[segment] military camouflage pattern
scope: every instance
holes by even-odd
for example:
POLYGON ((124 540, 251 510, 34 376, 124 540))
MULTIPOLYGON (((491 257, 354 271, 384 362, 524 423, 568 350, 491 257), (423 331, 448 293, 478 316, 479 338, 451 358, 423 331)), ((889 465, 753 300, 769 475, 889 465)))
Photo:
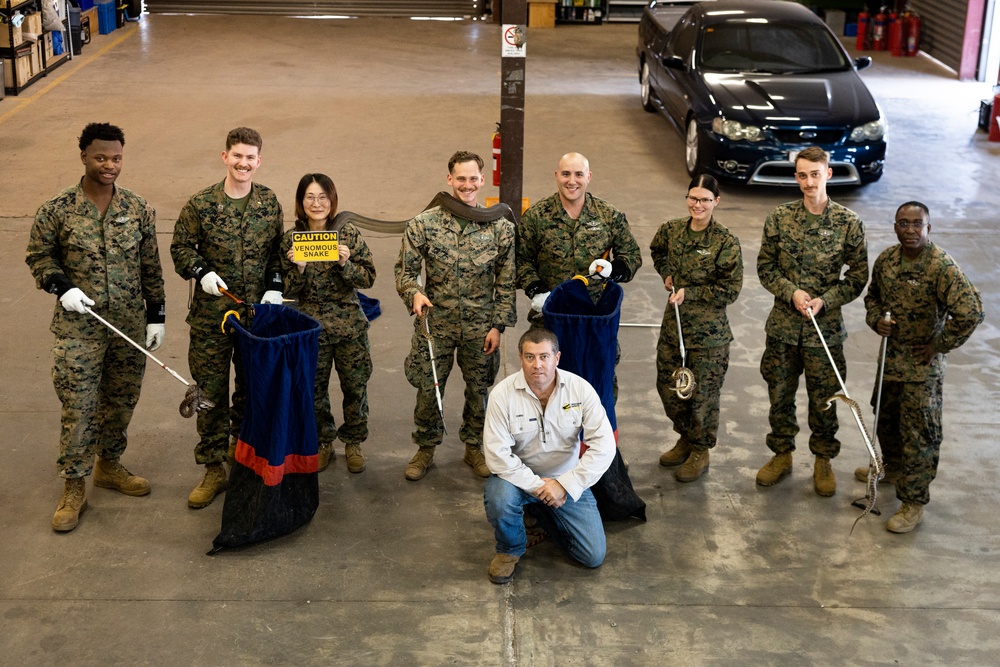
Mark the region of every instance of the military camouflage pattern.
POLYGON ((840 308, 861 295, 869 276, 866 234, 864 224, 854 212, 831 201, 818 221, 809 223, 804 203, 800 200, 780 205, 766 218, 756 272, 763 287, 776 296, 765 326, 767 336, 792 345, 822 347, 812 323, 801 316, 791 303, 794 290, 802 289, 814 298, 822 298, 824 305, 816 319, 829 346, 841 344, 848 337, 840 308))
POLYGON ((320 442, 331 442, 339 438, 346 444, 361 444, 367 439, 369 407, 367 392, 367 384, 373 369, 367 332, 369 325, 358 300, 357 289, 372 287, 376 274, 372 253, 355 226, 347 222, 338 234, 338 244, 350 249, 350 256, 343 268, 336 262, 309 262, 302 274, 286 255, 291 246, 294 230, 286 232, 281 243, 280 257, 285 284, 285 295, 299 297, 298 309, 322 323, 314 396, 315 413, 320 442), (338 431, 331 409, 329 383, 335 365, 343 397, 344 422, 338 431))
POLYGON ((516 325, 514 249, 514 224, 503 218, 484 223, 468 222, 464 230, 454 215, 439 206, 423 212, 407 223, 402 240, 402 246, 394 268, 397 291, 410 313, 415 293, 421 291, 434 305, 432 319, 436 335, 472 340, 478 338, 480 346, 494 324, 516 325), (418 284, 423 266, 426 281, 422 287, 418 284))
MULTIPOLYGON (((499 368, 499 351, 486 356, 482 349, 487 335, 495 323, 510 326, 516 324, 514 250, 514 224, 503 218, 487 223, 467 222, 464 232, 454 215, 439 206, 423 212, 407 223, 395 269, 397 291, 411 312, 415 293, 420 290, 434 305, 428 314, 442 395, 456 355, 466 385, 465 400, 460 438, 467 444, 481 447, 487 395, 499 368), (426 275, 425 285, 421 288, 417 282, 423 265, 426 275)), ((404 363, 406 378, 418 390, 414 418, 413 441, 420 446, 435 446, 441 442, 443 434, 433 386, 433 376, 422 321, 417 317, 410 351, 404 363)))
POLYGON ((888 338, 886 356, 885 379, 909 382, 919 382, 945 372, 945 354, 965 343, 984 317, 980 295, 952 258, 932 242, 928 242, 918 257, 911 262, 903 260, 900 244, 882 251, 874 264, 872 281, 864 300, 867 324, 874 330, 886 311, 890 311, 894 322, 893 335, 888 338), (913 345, 932 344, 939 353, 929 364, 919 363, 909 351, 913 345))
MULTIPOLYGON (((254 182, 244 214, 225 194, 223 181, 198 192, 185 204, 175 225, 171 249, 175 270, 182 278, 198 280, 210 271, 217 272, 234 295, 249 303, 259 302, 265 290, 283 290, 278 253, 283 230, 282 210, 274 192, 254 182)), ((186 319, 191 328, 188 360, 191 374, 205 398, 215 403, 215 408, 197 412, 197 427, 200 438, 194 456, 199 464, 219 463, 225 460, 230 435, 238 435, 245 404, 245 391, 241 365, 234 359, 232 341, 220 329, 224 313, 236 306, 229 298, 209 295, 196 283, 191 310, 186 319), (229 368, 232 361, 235 368, 235 392, 229 409, 229 368)))
MULTIPOLYGON (((540 279, 550 289, 577 275, 587 275, 592 262, 600 257, 610 248, 609 261, 619 259, 627 265, 629 276, 620 282, 629 282, 642 264, 641 250, 630 229, 626 216, 605 201, 589 193, 585 194, 585 203, 577 220, 570 218, 563 207, 559 194, 555 193, 531 206, 523 215, 517 228, 517 286, 523 290, 540 279)), ((541 326, 541 313, 530 312, 529 320, 541 326)))
MULTIPOLYGON (((436 335, 436 326, 433 315, 430 321, 440 391, 444 400, 446 384, 456 356, 466 386, 462 425, 459 433, 462 443, 482 448, 486 406, 489 390, 496 378, 500 363, 500 355, 498 351, 486 356, 483 351, 483 339, 475 337, 471 338, 444 337, 436 335)), ((413 442, 421 447, 433 447, 441 444, 443 436, 442 424, 433 384, 433 377, 426 338, 418 331, 413 334, 411 349, 404 363, 404 370, 407 380, 418 389, 414 418, 415 428, 412 434, 413 442)))
MULTIPOLYGON (((768 336, 760 365, 760 372, 767 383, 770 402, 769 420, 771 431, 766 438, 766 445, 775 453, 795 451, 795 439, 799 429, 796 417, 796 395, 800 376, 805 372, 808 400, 808 421, 811 432, 808 448, 815 455, 833 459, 840 452, 840 443, 835 436, 839 427, 835 403, 827 409, 827 399, 842 391, 823 348, 791 345, 768 336)), ((842 345, 830 345, 830 351, 842 376, 846 381, 846 364, 842 345)))
MULTIPOLYGON (((700 233, 691 233, 689 225, 690 217, 671 220, 661 225, 650 245, 654 266, 662 279, 672 276, 675 289, 685 289, 684 301, 679 308, 686 349, 690 350, 727 345, 733 338, 725 307, 735 302, 741 290, 743 281, 743 263, 739 240, 724 226, 713 219, 706 230, 700 233)), ((667 303, 662 321, 659 346, 666 345, 676 351, 679 345, 674 307, 667 303)))
MULTIPOLYGON (((873 330, 886 311, 890 311, 895 322, 892 335, 887 339, 885 375, 877 434, 886 468, 901 473, 896 485, 897 498, 904 502, 927 504, 930 498, 929 487, 936 475, 942 438, 942 387, 946 367, 945 354, 963 344, 983 320, 984 314, 979 293, 950 256, 933 243, 929 242, 914 261, 903 261, 900 245, 891 247, 881 253, 874 265, 871 284, 865 297, 866 321, 873 330), (932 344, 939 353, 927 364, 921 363, 911 351, 913 345, 932 344)), ((876 402, 877 383, 873 390, 872 405, 876 402)))
MULTIPOLYGON (((92 309, 131 337, 137 339, 144 335, 146 321, 163 322, 164 286, 155 229, 155 211, 144 199, 117 185, 109 207, 103 218, 78 183, 45 203, 38 210, 30 232, 26 261, 40 289, 51 289, 52 278, 60 273, 96 303, 92 309)), ((104 339, 108 328, 89 315, 66 311, 56 299, 50 330, 58 336, 94 339, 104 339)))
POLYGON ((657 346, 657 377, 656 386, 668 418, 672 421, 674 431, 693 448, 702 450, 713 448, 717 441, 720 407, 720 394, 729 363, 729 343, 718 346, 687 349, 686 367, 694 373, 696 381, 693 395, 687 400, 681 400, 673 390, 674 384, 671 374, 682 365, 678 345, 667 343, 664 334, 665 329, 661 329, 660 339, 657 346))
MULTIPOLYGON (((108 209, 103 217, 78 184, 41 205, 31 229, 26 259, 39 288, 55 291, 54 277, 62 276, 96 302, 91 308, 135 340, 143 341, 146 322, 164 322, 165 291, 155 231, 155 212, 143 198, 117 185, 108 209)), ((90 315, 66 311, 56 299, 50 330, 55 334, 52 376, 55 390, 62 405, 60 441, 57 468, 61 478, 78 478, 91 474, 95 454, 110 459, 119 458, 127 447, 127 429, 139 397, 146 357, 90 315)))

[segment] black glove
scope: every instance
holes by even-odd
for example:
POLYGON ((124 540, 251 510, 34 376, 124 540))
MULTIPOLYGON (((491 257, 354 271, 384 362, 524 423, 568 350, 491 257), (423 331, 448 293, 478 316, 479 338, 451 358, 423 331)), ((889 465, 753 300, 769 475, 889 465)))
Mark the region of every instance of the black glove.
POLYGON ((526 287, 524 291, 526 296, 530 299, 538 294, 551 291, 548 286, 543 280, 537 280, 526 287))
POLYGON ((624 260, 620 258, 616 258, 611 263, 611 274, 610 279, 616 282, 626 282, 631 279, 632 275, 627 265, 624 260))

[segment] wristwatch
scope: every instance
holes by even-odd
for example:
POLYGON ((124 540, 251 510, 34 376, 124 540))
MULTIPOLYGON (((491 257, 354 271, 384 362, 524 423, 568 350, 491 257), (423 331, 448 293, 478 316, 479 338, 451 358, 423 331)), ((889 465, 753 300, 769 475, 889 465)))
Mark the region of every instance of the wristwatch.
POLYGON ((496 329, 499 333, 503 334, 505 332, 505 328, 506 328, 505 324, 500 323, 492 325, 492 328, 496 329))

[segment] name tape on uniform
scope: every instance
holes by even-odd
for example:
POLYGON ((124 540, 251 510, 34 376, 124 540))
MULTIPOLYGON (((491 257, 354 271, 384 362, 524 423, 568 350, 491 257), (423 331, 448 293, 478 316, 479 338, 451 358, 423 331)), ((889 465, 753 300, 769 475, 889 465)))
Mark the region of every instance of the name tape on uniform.
POLYGON ((293 232, 293 240, 294 262, 335 261, 339 260, 338 234, 334 231, 293 232))

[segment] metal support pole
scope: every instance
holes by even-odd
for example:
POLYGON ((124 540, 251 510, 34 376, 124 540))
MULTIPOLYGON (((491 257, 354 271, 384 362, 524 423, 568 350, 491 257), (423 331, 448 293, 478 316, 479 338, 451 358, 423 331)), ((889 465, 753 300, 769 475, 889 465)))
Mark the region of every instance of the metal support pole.
POLYGON ((526 0, 503 0, 501 10, 502 22, 501 45, 501 111, 500 115, 502 150, 500 187, 500 201, 509 205, 516 219, 520 220, 522 193, 523 168, 524 118, 527 4, 526 0))

